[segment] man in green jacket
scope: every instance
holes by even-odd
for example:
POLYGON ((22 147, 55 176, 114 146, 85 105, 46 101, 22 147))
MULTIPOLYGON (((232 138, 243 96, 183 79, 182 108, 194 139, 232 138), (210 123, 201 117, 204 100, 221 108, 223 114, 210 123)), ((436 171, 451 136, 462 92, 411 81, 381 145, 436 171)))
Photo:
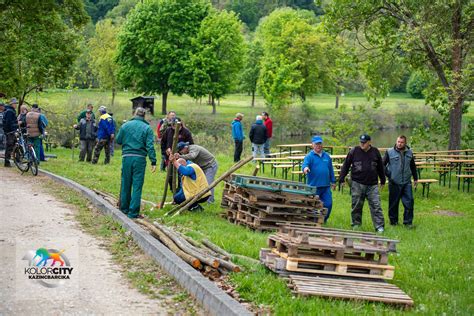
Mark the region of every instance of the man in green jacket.
POLYGON ((152 129, 149 124, 145 119, 145 109, 140 107, 136 109, 134 118, 122 125, 116 140, 118 144, 122 145, 122 171, 121 182, 120 205, 120 210, 131 218, 136 218, 143 217, 139 214, 141 202, 142 189, 144 181, 146 166, 146 156, 148 156, 151 162, 151 172, 154 173, 156 169, 156 155, 154 147, 154 134, 152 129))

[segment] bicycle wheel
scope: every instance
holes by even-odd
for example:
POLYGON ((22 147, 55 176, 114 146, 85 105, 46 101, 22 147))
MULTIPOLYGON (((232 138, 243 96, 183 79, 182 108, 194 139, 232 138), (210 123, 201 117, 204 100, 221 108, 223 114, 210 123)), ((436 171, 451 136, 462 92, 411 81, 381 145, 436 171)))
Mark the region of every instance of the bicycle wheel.
POLYGON ((29 164, 27 160, 25 158, 25 154, 22 146, 20 146, 17 144, 15 144, 13 150, 13 157, 14 163, 17 167, 22 173, 27 172, 29 168, 29 164))
POLYGON ((29 150, 30 155, 29 156, 29 161, 30 169, 33 175, 36 176, 38 175, 38 163, 34 149, 30 146, 28 150, 29 150))

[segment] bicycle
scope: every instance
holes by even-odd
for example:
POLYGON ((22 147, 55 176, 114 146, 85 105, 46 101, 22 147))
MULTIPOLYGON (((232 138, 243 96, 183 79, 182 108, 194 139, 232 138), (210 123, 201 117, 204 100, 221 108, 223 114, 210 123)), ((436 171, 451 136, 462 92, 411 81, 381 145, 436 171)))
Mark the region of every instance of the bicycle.
POLYGON ((38 162, 36 154, 34 148, 32 144, 28 142, 28 134, 23 134, 20 128, 15 133, 16 140, 15 144, 13 148, 13 154, 12 152, 14 162, 17 167, 22 173, 22 174, 30 170, 34 176, 38 176, 38 162))

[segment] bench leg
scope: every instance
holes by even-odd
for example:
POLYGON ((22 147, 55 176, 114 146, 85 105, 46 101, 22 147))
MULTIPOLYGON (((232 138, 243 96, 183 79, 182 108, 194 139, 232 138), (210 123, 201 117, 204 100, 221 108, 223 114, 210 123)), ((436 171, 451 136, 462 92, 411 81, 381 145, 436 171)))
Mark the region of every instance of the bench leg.
POLYGON ((425 193, 425 189, 426 183, 421 184, 423 185, 422 197, 423 196, 424 198, 425 193))
POLYGON ((428 183, 427 186, 427 197, 426 195, 427 199, 429 197, 430 187, 430 183, 428 183))
MULTIPOLYGON (((460 189, 461 178, 459 177, 458 177, 458 192, 460 189)), ((464 190, 464 180, 463 182, 463 192, 464 190)))

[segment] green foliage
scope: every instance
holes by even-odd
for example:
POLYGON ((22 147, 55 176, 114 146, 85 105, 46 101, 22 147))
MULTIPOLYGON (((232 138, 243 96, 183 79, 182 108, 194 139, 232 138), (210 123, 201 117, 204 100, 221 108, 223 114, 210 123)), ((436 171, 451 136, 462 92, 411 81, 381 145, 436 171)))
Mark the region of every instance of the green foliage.
MULTIPOLYGON (((127 15, 127 19, 120 33, 118 46, 117 61, 120 66, 119 73, 119 78, 125 86, 144 93, 157 93, 166 95, 170 91, 177 94, 184 93, 189 85, 189 78, 185 78, 185 66, 192 48, 191 42, 199 30, 202 20, 207 16, 210 6, 209 2, 202 0, 150 0, 139 4, 127 15)), ((161 110, 166 113, 166 102, 161 110)))
POLYGON ((449 125, 444 117, 433 117, 427 125, 425 126, 414 128, 411 140, 412 145, 419 150, 428 150, 426 149, 434 150, 432 149, 439 150, 445 148, 449 140, 449 125))
POLYGON ((247 43, 246 42, 245 58, 244 67, 240 79, 240 88, 244 91, 252 93, 255 93, 257 89, 257 84, 260 73, 261 61, 263 54, 262 43, 254 39, 247 43))
POLYGON ((355 110, 348 110, 346 105, 341 105, 337 111, 329 118, 326 124, 330 131, 329 143, 344 146, 350 146, 353 144, 358 142, 358 137, 365 132, 369 134, 374 132, 375 121, 366 107, 360 106, 355 110))
POLYGON ((115 21, 120 21, 126 18, 127 14, 134 8, 139 1, 140 0, 120 0, 118 4, 113 8, 109 11, 107 13, 105 17, 111 19, 115 21))
POLYGON ((193 41, 193 52, 190 54, 187 66, 192 78, 192 85, 188 89, 188 94, 196 98, 208 95, 211 97, 213 108, 213 114, 216 114, 215 100, 220 98, 229 92, 233 84, 236 83, 236 76, 242 68, 243 60, 243 37, 240 30, 242 26, 235 13, 225 11, 213 11, 202 21, 200 28, 196 37, 193 41))
POLYGON ((101 19, 113 8, 119 3, 119 0, 84 0, 85 7, 87 12, 93 21, 95 23, 101 19))
POLYGON ((424 90, 428 87, 429 83, 426 79, 426 77, 423 73, 418 71, 414 71, 411 75, 407 83, 406 88, 407 93, 408 93, 414 98, 420 99, 424 98, 424 90))
POLYGON ((51 85, 59 82, 65 78, 68 71, 78 54, 77 46, 79 37, 76 31, 87 23, 88 17, 84 9, 82 1, 76 0, 71 0, 59 2, 53 1, 44 1, 23 0, 10 2, 7 7, 0 6, 0 57, 0 68, 5 75, 0 82, 0 91, 10 96, 19 97, 21 103, 27 94, 46 85, 51 85))

